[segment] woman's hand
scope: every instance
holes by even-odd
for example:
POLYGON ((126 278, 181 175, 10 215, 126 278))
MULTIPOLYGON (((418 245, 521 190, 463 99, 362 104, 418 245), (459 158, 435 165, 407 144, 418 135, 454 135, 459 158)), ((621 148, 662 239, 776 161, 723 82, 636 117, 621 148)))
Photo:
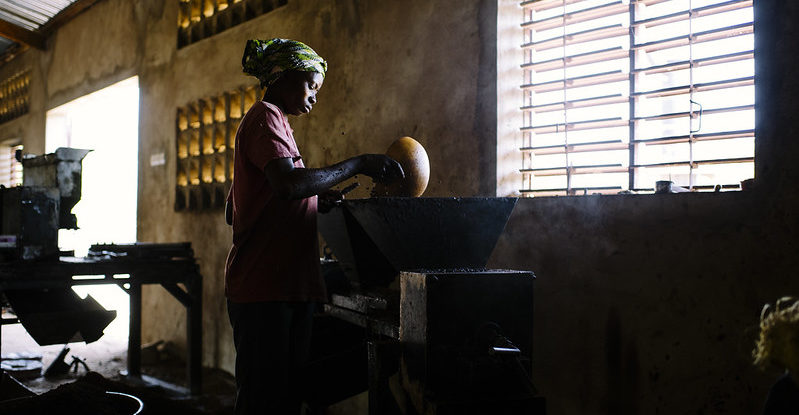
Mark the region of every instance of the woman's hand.
POLYGON ((377 183, 390 183, 394 181, 405 177, 403 170, 399 163, 390 157, 380 154, 364 154, 359 157, 362 164, 361 172, 370 177, 377 183))
POLYGON ((341 203, 341 200, 343 200, 343 196, 342 192, 334 189, 330 189, 318 195, 318 212, 323 213, 329 212, 332 208, 341 203))

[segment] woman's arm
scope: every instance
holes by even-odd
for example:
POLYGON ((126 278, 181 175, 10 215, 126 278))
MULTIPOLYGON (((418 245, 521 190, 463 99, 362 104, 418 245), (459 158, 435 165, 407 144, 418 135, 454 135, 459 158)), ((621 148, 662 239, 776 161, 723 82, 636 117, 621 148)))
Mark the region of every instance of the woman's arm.
POLYGON ((271 185, 283 199, 300 199, 317 195, 357 174, 364 174, 371 177, 376 181, 389 183, 393 181, 404 177, 404 172, 396 161, 384 155, 376 154, 365 154, 348 159, 327 167, 319 168, 295 168, 291 158, 282 158, 273 160, 266 165, 265 173, 271 185))

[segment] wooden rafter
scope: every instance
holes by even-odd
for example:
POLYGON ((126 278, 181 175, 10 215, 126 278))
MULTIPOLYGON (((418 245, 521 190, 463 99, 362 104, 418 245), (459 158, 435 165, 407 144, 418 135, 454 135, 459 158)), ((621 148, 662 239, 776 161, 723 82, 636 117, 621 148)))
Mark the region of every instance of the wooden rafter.
POLYGON ((30 30, 10 22, 0 19, 0 36, 10 39, 20 44, 44 50, 46 46, 46 40, 53 32, 90 7, 102 0, 78 0, 65 8, 36 30, 30 30))
POLYGON ((4 20, 0 20, 0 36, 2 36, 23 44, 28 45, 43 50, 45 49, 45 37, 41 34, 37 32, 29 30, 11 23, 4 20))
POLYGON ((101 0, 78 0, 62 10, 42 26, 39 30, 44 36, 48 36, 58 28, 101 0))

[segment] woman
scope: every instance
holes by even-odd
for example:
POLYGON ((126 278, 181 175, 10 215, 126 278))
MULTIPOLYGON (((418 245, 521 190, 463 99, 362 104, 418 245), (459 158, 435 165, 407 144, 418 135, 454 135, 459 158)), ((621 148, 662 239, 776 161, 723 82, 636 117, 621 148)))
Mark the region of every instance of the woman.
POLYGON ((307 45, 294 40, 272 39, 268 40, 248 40, 242 61, 244 72, 258 78, 266 90, 262 101, 256 102, 242 119, 236 135, 234 162, 234 177, 226 208, 226 221, 233 226, 233 243, 227 259, 225 274, 225 290, 236 350, 237 414, 298 413, 300 404, 298 374, 308 355, 314 304, 326 301, 325 287, 320 274, 316 223, 317 195, 323 195, 324 200, 341 200, 341 195, 328 189, 357 174, 364 174, 379 182, 389 182, 404 176, 397 162, 383 155, 365 154, 322 168, 305 168, 286 115, 300 116, 309 112, 317 102, 317 94, 324 81, 327 63, 307 45))

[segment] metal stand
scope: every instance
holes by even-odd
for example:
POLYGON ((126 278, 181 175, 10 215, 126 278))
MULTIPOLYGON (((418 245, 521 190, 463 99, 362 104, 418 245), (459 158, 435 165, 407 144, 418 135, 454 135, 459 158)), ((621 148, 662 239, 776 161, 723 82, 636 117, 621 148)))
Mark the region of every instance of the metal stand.
MULTIPOLYGON (((130 312, 127 375, 133 378, 141 378, 141 342, 142 284, 160 284, 187 309, 187 374, 190 393, 198 396, 202 390, 202 279, 193 255, 179 257, 169 256, 152 257, 145 255, 128 255, 124 256, 63 257, 56 261, 19 261, 0 264, 0 291, 32 289, 67 288, 78 285, 116 284, 128 293, 130 300, 130 312), (73 276, 98 275, 98 279, 74 279, 73 276), (185 284, 186 290, 180 289, 179 283, 185 284)), ((160 244, 136 244, 132 245, 103 245, 102 248, 124 247, 130 253, 137 247, 157 248, 160 244)), ((187 244, 162 244, 172 248, 179 247, 191 251, 187 244)), ((0 325, 16 323, 15 319, 1 319, 0 325)))
POLYGON ((534 273, 527 271, 504 270, 452 271, 441 270, 424 272, 401 272, 399 290, 377 291, 354 290, 347 294, 333 294, 324 309, 326 315, 367 329, 369 414, 434 414, 439 415, 501 413, 546 414, 545 399, 539 396, 532 383, 533 298, 534 273))

